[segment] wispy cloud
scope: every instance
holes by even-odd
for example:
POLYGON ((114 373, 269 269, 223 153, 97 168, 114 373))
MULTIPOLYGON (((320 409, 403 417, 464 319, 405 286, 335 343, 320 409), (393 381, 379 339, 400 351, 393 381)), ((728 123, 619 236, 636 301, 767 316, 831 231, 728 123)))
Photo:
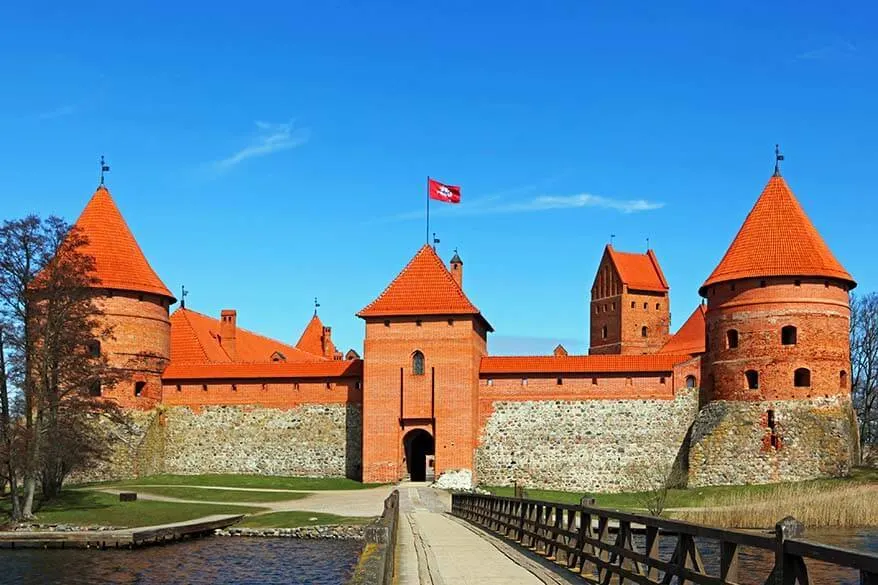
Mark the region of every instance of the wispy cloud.
POLYGON ((852 56, 857 52, 856 46, 847 41, 842 41, 829 44, 798 54, 796 60, 811 61, 821 61, 841 59, 852 56))
POLYGON ((77 110, 77 106, 73 104, 68 104, 57 108, 39 113, 35 116, 37 120, 48 120, 63 117, 72 114, 77 110))
POLYGON ((215 161, 214 166, 217 170, 227 170, 248 159, 267 155, 299 146, 305 143, 309 138, 310 134, 308 130, 294 128, 293 122, 281 123, 270 123, 258 121, 254 123, 258 131, 249 144, 226 158, 215 161))
MULTIPOLYGON (((482 215, 538 212, 552 210, 584 208, 600 208, 627 214, 655 210, 664 207, 664 203, 640 199, 620 199, 585 193, 571 195, 542 195, 523 200, 511 201, 504 197, 494 196, 465 201, 458 206, 438 205, 431 210, 431 215, 482 215)), ((402 221, 423 218, 424 210, 417 210, 398 214, 384 219, 384 221, 402 221)))

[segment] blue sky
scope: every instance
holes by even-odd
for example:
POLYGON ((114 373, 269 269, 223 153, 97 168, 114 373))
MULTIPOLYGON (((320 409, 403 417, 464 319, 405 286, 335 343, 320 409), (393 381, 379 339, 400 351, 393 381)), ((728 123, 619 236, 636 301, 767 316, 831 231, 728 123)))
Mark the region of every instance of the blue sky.
POLYGON ((310 316, 314 295, 339 347, 361 347, 363 325, 353 314, 376 296, 424 242, 423 206, 426 174, 463 186, 463 203, 455 209, 435 203, 432 226, 442 240, 438 250, 447 260, 457 246, 465 263, 465 290, 498 331, 490 341, 494 353, 547 352, 560 341, 576 352, 586 351, 589 288, 603 247, 613 233, 619 250, 643 251, 649 238, 671 284, 673 330, 698 304, 697 288, 717 263, 773 170, 773 145, 779 141, 786 156, 784 175, 828 243, 865 292, 878 288, 872 237, 878 227, 875 185, 878 85, 878 6, 865 2, 610 3, 608 2, 248 2, 229 9, 215 3, 13 3, 0 5, 0 217, 17 217, 30 212, 75 218, 97 185, 98 157, 105 153, 112 168, 107 183, 149 259, 169 287, 191 289, 188 306, 212 315, 236 307, 241 326, 294 342, 310 316))

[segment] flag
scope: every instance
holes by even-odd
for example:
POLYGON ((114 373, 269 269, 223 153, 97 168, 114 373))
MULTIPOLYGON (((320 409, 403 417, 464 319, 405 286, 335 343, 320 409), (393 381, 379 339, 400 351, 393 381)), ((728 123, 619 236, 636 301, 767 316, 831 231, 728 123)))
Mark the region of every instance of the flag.
POLYGON ((459 186, 447 185, 429 178, 429 195, 430 199, 442 201, 447 203, 458 204, 461 200, 461 190, 459 186))

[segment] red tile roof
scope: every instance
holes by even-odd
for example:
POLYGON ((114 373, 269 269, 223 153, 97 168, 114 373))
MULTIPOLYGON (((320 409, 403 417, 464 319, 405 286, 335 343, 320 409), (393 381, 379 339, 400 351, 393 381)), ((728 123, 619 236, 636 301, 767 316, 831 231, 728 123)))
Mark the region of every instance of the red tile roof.
POLYGON ((646 254, 622 252, 616 251, 611 245, 607 245, 606 249, 618 273, 623 284, 627 285, 629 289, 660 292, 668 291, 669 287, 654 252, 648 249, 646 254))
POLYGON ((524 374, 609 373, 672 372, 674 365, 691 359, 690 355, 649 354, 645 355, 600 355, 578 356, 486 356, 481 359, 480 375, 499 374, 524 374))
POLYGON ((677 332, 669 339, 659 352, 663 354, 697 354, 705 352, 705 342, 706 338, 705 319, 706 307, 703 305, 699 305, 677 332))
MULTIPOLYGON (((205 363, 228 363, 232 362, 219 341, 220 321, 189 309, 180 308, 171 315, 171 366, 182 364, 205 363)), ((320 357, 292 346, 237 327, 236 332, 236 340, 237 362, 265 363, 274 366, 281 362, 271 362, 271 356, 276 352, 282 353, 287 362, 314 362, 327 361, 320 357)))
POLYGON ((226 379, 240 380, 306 378, 362 377, 362 360, 355 360, 332 360, 262 363, 217 363, 195 364, 173 363, 165 370, 162 377, 164 381, 226 379))
POLYGON ((174 301, 174 297, 151 267, 106 187, 100 186, 96 191, 75 224, 88 239, 88 244, 81 250, 95 259, 95 275, 100 281, 100 287, 114 289, 158 294, 174 301))
POLYGON ((807 216, 785 181, 781 176, 772 176, 719 264, 698 291, 704 296, 706 287, 716 283, 748 278, 775 276, 815 276, 842 280, 853 286, 857 285, 850 275, 835 258, 807 216))
POLYGON ((481 316, 480 312, 469 300, 432 247, 424 245, 400 273, 376 299, 357 314, 360 317, 431 315, 449 315, 468 314, 481 316))
MULTIPOLYGON (((296 345, 296 348, 321 357, 325 357, 323 345, 324 327, 323 323, 315 313, 303 332, 296 345)), ((330 340, 330 347, 327 355, 335 355, 337 350, 330 340)))

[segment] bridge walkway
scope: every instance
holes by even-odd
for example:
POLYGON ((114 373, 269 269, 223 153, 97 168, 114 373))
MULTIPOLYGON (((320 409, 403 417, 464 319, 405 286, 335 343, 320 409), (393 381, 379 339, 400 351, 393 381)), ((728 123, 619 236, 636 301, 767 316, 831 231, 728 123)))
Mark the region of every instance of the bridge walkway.
POLYGON ((450 516, 450 493, 430 488, 427 484, 406 482, 399 485, 400 501, 400 520, 396 556, 397 560, 396 583, 401 585, 553 585, 572 582, 546 569, 542 565, 495 538, 461 520, 450 516))

